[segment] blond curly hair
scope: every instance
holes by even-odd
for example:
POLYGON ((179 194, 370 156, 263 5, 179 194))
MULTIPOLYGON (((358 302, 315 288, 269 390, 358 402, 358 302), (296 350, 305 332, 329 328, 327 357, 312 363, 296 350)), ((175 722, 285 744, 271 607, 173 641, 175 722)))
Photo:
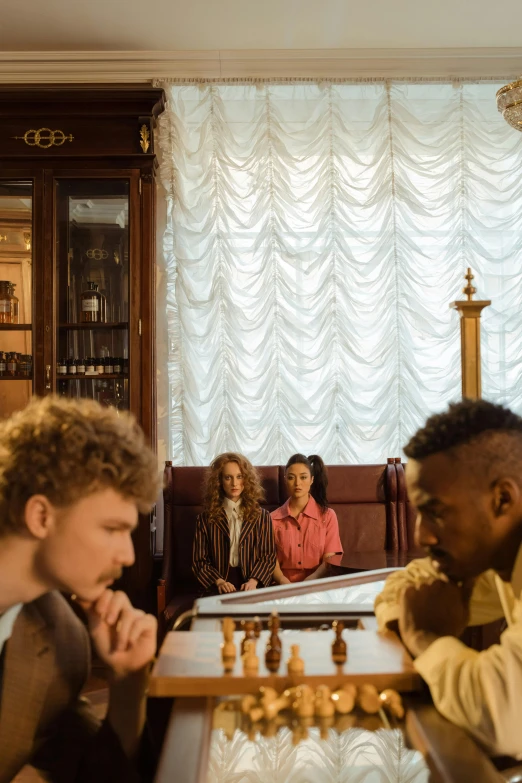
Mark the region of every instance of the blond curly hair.
POLYGON ((264 498, 264 493, 259 475, 248 459, 239 453, 227 452, 215 458, 206 472, 204 491, 204 511, 207 515, 210 522, 215 522, 222 512, 222 506, 225 496, 222 484, 222 474, 224 465, 229 462, 237 463, 243 476, 244 486, 241 498, 242 515, 245 522, 255 521, 259 516, 260 512, 259 504, 264 498))
POLYGON ((160 487, 157 459, 145 442, 142 430, 130 413, 118 413, 112 408, 102 406, 91 400, 71 400, 50 395, 42 399, 34 398, 26 408, 0 424, 0 536, 21 532, 24 528, 24 509, 29 498, 37 494, 45 495, 54 506, 66 507, 96 491, 111 488, 127 499, 135 502, 141 512, 148 512, 156 500, 160 487))

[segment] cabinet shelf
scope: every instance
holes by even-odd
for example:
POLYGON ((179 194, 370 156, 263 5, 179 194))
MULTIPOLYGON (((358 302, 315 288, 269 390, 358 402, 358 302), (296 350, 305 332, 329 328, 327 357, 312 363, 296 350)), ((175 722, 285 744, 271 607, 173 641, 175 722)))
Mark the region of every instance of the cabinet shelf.
POLYGON ((0 331, 32 331, 32 324, 0 324, 0 331))
POLYGON ((59 329, 78 330, 82 331, 85 330, 121 330, 129 328, 129 322, 116 322, 114 323, 59 323, 59 329))
POLYGON ((95 380, 116 379, 120 379, 124 380, 128 378, 128 374, 123 374, 106 373, 102 374, 95 375, 73 374, 57 374, 55 378, 59 381, 64 380, 95 380))
POLYGON ((32 381, 32 375, 28 377, 26 376, 19 376, 3 375, 1 376, 0 377, 0 382, 3 381, 32 381))

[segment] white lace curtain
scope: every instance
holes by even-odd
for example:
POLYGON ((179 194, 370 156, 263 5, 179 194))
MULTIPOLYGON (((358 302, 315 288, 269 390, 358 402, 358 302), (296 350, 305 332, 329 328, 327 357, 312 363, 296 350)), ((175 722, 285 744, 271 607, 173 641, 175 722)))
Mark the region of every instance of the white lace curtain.
POLYGON ((460 345, 457 314, 448 305, 461 295, 466 267, 474 269, 479 297, 494 300, 483 316, 483 395, 522 410, 522 136, 507 125, 496 111, 495 96, 499 83, 382 83, 197 84, 168 86, 168 107, 160 122, 161 178, 166 190, 168 221, 163 243, 168 279, 168 357, 170 454, 175 464, 207 464, 218 453, 231 448, 243 452, 256 464, 280 464, 296 451, 321 454, 327 463, 378 462, 396 454, 427 415, 460 396, 460 345))

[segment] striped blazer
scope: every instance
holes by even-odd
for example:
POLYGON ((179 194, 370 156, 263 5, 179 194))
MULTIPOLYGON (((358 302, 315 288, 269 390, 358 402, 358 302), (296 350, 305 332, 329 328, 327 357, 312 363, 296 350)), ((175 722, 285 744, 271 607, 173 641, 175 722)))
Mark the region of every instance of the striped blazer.
MULTIPOLYGON (((227 579, 230 555, 230 540, 228 519, 224 510, 215 522, 209 522, 206 512, 198 515, 193 550, 193 573, 205 589, 211 588, 219 578, 227 579)), ((271 582, 276 563, 276 552, 271 515, 265 510, 260 508, 260 516, 252 522, 243 521, 239 542, 239 565, 245 582, 252 578, 257 579, 261 586, 268 586, 271 582)))

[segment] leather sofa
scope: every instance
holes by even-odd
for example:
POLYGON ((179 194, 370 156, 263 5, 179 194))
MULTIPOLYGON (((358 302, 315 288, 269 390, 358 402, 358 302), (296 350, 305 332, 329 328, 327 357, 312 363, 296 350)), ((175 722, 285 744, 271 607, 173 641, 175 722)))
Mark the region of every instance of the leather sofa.
MULTIPOLYGON (((403 466, 399 458, 389 458, 385 465, 328 465, 328 496, 330 504, 337 514, 344 551, 351 552, 386 550, 406 550, 413 543, 414 512, 407 500, 403 466)), ((192 548, 197 515, 202 509, 202 488, 205 472, 204 467, 175 467, 168 461, 165 466, 164 485, 164 538, 162 575, 157 588, 158 616, 161 636, 181 613, 189 609, 202 590, 192 573, 192 548)), ((258 467, 265 492, 265 508, 271 511, 283 504, 287 497, 285 489, 283 465, 258 467)))

